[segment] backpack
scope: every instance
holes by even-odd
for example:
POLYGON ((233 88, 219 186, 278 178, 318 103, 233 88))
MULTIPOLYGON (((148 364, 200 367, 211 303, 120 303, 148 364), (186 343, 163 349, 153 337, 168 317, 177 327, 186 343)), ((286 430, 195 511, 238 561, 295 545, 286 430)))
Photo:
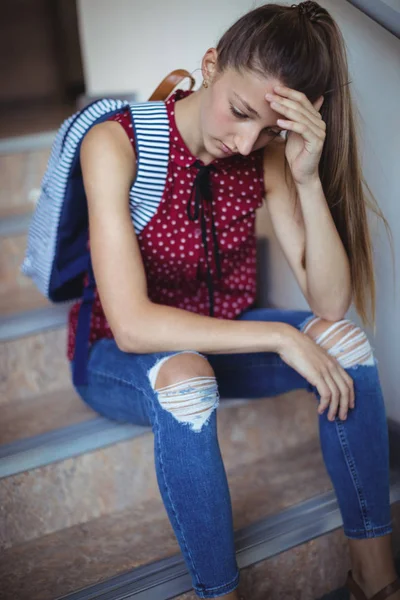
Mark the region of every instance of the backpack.
MULTIPOLYGON (((149 120, 149 102, 155 102, 150 108, 156 110, 158 105, 165 108, 164 102, 177 85, 186 77, 190 77, 190 90, 196 82, 187 71, 178 69, 172 72, 164 79, 145 103, 132 103, 116 99, 103 99, 94 101, 65 120, 57 131, 51 150, 45 173, 42 179, 39 198, 30 223, 26 251, 20 271, 31 278, 42 294, 54 303, 65 303, 74 300, 82 300, 79 310, 73 366, 73 382, 75 386, 87 384, 86 367, 89 349, 90 321, 96 286, 88 246, 88 211, 80 163, 80 146, 85 135, 93 126, 108 119, 119 111, 129 108, 135 129, 138 152, 141 156, 140 123, 146 125, 146 114, 149 120), (87 273, 88 279, 84 286, 84 277, 87 273)), ((130 193, 130 208, 136 231, 141 225, 141 212, 148 211, 148 207, 135 206, 130 193)), ((153 128, 168 138, 167 117, 165 112, 164 122, 153 128)), ((169 149, 165 143, 165 148, 157 154, 157 161, 162 153, 164 158, 163 169, 167 169, 169 149)), ((136 181, 132 184, 146 189, 146 181, 136 181)), ((146 190, 149 197, 152 189, 146 190)))

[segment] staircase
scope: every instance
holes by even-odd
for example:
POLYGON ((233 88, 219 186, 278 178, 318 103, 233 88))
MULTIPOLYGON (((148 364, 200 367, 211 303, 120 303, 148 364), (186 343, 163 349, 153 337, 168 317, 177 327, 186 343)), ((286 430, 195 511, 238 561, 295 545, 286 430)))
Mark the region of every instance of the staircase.
MULTIPOLYGON (((0 196, 0 600, 95 600, 140 600, 195 599, 191 581, 159 493, 154 467, 153 436, 150 428, 112 422, 97 415, 73 392, 66 354, 66 318, 68 305, 55 306, 46 301, 19 270, 25 248, 27 228, 49 152, 52 133, 0 140, 0 170, 2 185, 0 196)), ((313 600, 343 585, 350 562, 339 510, 321 455, 315 398, 303 391, 272 398, 252 400, 222 400, 218 409, 219 441, 231 492, 238 564, 241 569, 240 591, 250 600, 300 599, 313 600)), ((396 459, 400 436, 396 424, 389 423, 392 452, 391 492, 395 550, 400 551, 400 472, 396 459)), ((260 265, 265 265, 266 245, 259 239, 260 265)))

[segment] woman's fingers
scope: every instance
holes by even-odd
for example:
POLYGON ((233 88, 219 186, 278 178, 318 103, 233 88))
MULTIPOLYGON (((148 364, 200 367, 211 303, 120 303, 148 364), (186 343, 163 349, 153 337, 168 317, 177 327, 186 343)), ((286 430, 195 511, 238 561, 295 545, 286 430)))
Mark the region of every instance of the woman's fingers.
POLYGON ((289 120, 303 125, 309 129, 318 137, 325 140, 326 125, 323 121, 314 117, 308 112, 302 111, 293 105, 284 104, 284 102, 274 101, 271 102, 271 106, 275 111, 280 113, 289 120))
POLYGON ((347 417, 348 411, 350 404, 350 390, 348 385, 339 370, 335 368, 333 370, 333 376, 339 391, 339 402, 340 408, 338 417, 344 421, 347 417))
POLYGON ((323 373, 324 380, 325 378, 326 383, 331 391, 331 397, 329 405, 329 409, 327 417, 329 420, 333 421, 335 418, 340 401, 340 397, 341 395, 340 390, 336 382, 330 373, 328 369, 323 373))
POLYGON ((321 373, 317 373, 316 380, 314 384, 317 389, 320 396, 320 402, 319 406, 318 411, 321 415, 329 405, 331 401, 332 392, 321 373))
POLYGON ((340 388, 345 399, 344 401, 347 407, 353 409, 355 406, 355 402, 354 383, 352 378, 348 374, 340 365, 338 362, 333 364, 331 372, 332 372, 340 388))
POLYGON ((320 402, 318 408, 318 413, 322 415, 329 406, 327 418, 332 421, 338 416, 342 420, 346 420, 349 408, 354 408, 355 404, 353 380, 340 365, 337 361, 331 361, 328 364, 321 367, 317 377, 317 381, 316 386, 320 395, 320 402))
POLYGON ((352 378, 344 371, 344 378, 349 388, 350 394, 350 399, 349 404, 350 408, 354 409, 355 407, 355 398, 354 383, 352 378))

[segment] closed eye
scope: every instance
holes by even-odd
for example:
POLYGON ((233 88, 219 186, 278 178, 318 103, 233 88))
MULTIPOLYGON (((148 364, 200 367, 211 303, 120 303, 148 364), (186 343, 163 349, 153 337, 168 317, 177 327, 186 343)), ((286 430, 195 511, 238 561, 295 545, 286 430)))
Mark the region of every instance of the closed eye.
MULTIPOLYGON (((235 116, 240 119, 249 119, 248 115, 241 113, 234 108, 232 104, 230 104, 230 109, 232 114, 235 116)), ((281 130, 277 131, 274 131, 269 128, 271 127, 268 127, 264 128, 263 132, 267 133, 270 135, 278 136, 281 134, 281 130)))

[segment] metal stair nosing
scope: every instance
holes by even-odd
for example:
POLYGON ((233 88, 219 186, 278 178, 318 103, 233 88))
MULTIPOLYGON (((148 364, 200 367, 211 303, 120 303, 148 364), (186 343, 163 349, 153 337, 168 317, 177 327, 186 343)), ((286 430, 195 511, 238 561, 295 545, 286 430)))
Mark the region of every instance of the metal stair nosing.
MULTIPOLYGON (((343 523, 334 490, 319 495, 241 529, 235 532, 235 545, 239 570, 268 559, 297 546, 329 533, 341 527, 343 523)), ((192 581, 181 553, 170 557, 142 566, 94 585, 57 598, 56 600, 167 600, 192 590, 192 581)), ((391 486, 391 503, 400 501, 400 471, 396 471, 391 486)))
POLYGON ((148 432, 152 428, 138 425, 114 422, 103 417, 96 417, 90 420, 64 427, 48 432, 6 444, 0 445, 0 479, 63 460, 115 444, 121 441, 128 440, 148 432))
POLYGON ((1 139, 0 142, 0 155, 8 155, 16 153, 30 152, 43 149, 50 149, 58 130, 57 129, 43 132, 25 135, 19 135, 1 139))
POLYGON ((55 304, 44 307, 12 314, 0 317, 0 342, 9 341, 53 329, 58 329, 64 327, 67 323, 67 319, 68 311, 74 302, 64 302, 66 303, 55 304))

